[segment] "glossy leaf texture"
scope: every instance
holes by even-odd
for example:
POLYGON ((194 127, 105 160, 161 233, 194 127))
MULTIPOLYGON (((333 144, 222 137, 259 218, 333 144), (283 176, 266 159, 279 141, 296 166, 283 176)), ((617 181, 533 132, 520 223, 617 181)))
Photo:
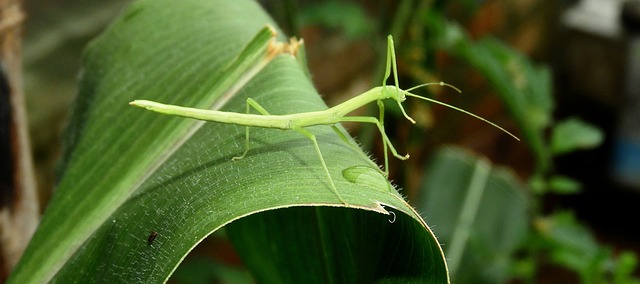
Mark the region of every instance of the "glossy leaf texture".
POLYGON ((128 106, 130 100, 143 99, 201 108, 221 107, 222 111, 245 112, 245 99, 252 97, 272 114, 314 111, 326 108, 298 60, 290 55, 279 55, 248 82, 229 82, 230 75, 250 59, 242 51, 259 31, 273 22, 254 1, 144 0, 133 2, 109 28, 86 48, 79 93, 66 135, 65 153, 59 175, 58 187, 26 252, 11 276, 9 283, 165 282, 186 255, 206 236, 230 223, 229 235, 242 257, 260 282, 297 283, 327 279, 370 282, 409 281, 436 283, 448 283, 446 263, 438 242, 424 221, 382 175, 375 164, 360 150, 344 141, 326 125, 307 128, 316 136, 332 177, 341 195, 351 205, 347 209, 331 190, 311 140, 293 131, 251 128, 252 148, 243 160, 231 161, 244 151, 244 127, 161 115, 128 106))

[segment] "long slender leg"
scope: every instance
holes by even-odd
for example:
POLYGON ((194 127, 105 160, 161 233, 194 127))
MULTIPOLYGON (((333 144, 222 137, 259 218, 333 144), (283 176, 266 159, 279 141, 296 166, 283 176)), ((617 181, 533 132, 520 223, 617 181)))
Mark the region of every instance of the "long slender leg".
POLYGON ((386 82, 390 75, 392 56, 394 61, 394 66, 395 64, 395 53, 393 44, 393 40, 390 34, 388 37, 387 57, 386 61, 386 65, 384 77, 382 82, 382 86, 386 86, 388 82, 386 82))
POLYGON ((386 91, 387 81, 391 74, 393 68, 393 73, 394 83, 396 87, 396 90, 400 90, 399 87, 397 70, 395 52, 394 44, 393 39, 389 34, 387 42, 388 43, 387 50, 387 54, 385 72, 382 82, 383 90, 384 93, 386 91))
POLYGON ((313 143, 325 173, 329 179, 332 190, 336 195, 341 202, 347 206, 349 205, 340 195, 330 174, 328 168, 321 152, 315 135, 303 128, 297 126, 293 126, 292 129, 304 135, 310 139, 313 143))
MULTIPOLYGON (((383 143, 384 143, 387 149, 387 146, 395 157, 401 160, 405 160, 409 158, 409 153, 403 156, 398 154, 398 153, 386 134, 384 127, 377 118, 373 117, 355 116, 345 117, 340 118, 340 122, 355 122, 370 123, 375 124, 378 128, 381 135, 383 139, 383 143)), ((388 161, 388 157, 385 150, 385 174, 388 175, 388 167, 387 169, 388 161)))
POLYGON ((398 76, 397 68, 397 64, 395 52, 394 43, 391 35, 389 35, 388 38, 388 46, 387 63, 386 67, 387 69, 386 73, 388 77, 389 75, 391 67, 393 70, 394 83, 398 91, 400 90, 398 76))
MULTIPOLYGON (((379 118, 377 119, 370 117, 345 117, 340 120, 343 121, 361 122, 370 123, 374 123, 378 128, 383 138, 383 148, 385 160, 384 169, 384 174, 388 177, 388 149, 390 149, 395 157, 404 160, 408 159, 410 155, 400 156, 388 138, 384 129, 384 116, 385 110, 383 100, 377 100, 377 104, 379 108, 379 118)), ((383 89, 382 92, 386 92, 387 81, 393 69, 393 76, 396 89, 395 91, 400 91, 398 80, 395 52, 393 40, 390 34, 387 41, 388 42, 386 64, 385 73, 382 82, 383 89)), ((404 113, 402 105, 400 106, 404 113)))
POLYGON ((353 145, 345 135, 338 129, 336 125, 331 125, 331 127, 334 131, 344 142, 353 146, 357 146, 355 145, 353 145))
MULTIPOLYGON (((248 98, 246 102, 246 113, 249 114, 250 112, 250 107, 252 107, 257 110, 260 114, 265 115, 269 115, 269 113, 260 105, 254 100, 252 98, 248 98)), ((249 126, 245 126, 245 150, 241 156, 236 156, 232 158, 233 162, 241 159, 244 158, 250 149, 249 138, 249 126)))
MULTIPOLYGON (((385 133, 382 135, 386 136, 386 132, 384 129, 384 112, 385 114, 384 104, 381 100, 377 100, 377 104, 379 108, 379 117, 377 125, 381 133, 385 133)), ((388 177, 388 152, 387 145, 388 139, 383 139, 383 148, 385 160, 385 166, 384 164, 385 173, 388 177)), ((392 146, 389 141, 389 145, 392 149, 394 147, 392 146)))

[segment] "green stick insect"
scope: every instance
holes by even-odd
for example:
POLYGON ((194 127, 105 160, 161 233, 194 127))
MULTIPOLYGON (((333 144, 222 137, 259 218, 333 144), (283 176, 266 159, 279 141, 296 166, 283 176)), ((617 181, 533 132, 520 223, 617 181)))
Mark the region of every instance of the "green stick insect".
POLYGON ((383 100, 391 99, 397 103, 404 117, 412 123, 416 123, 405 111, 402 104, 409 96, 445 106, 479 119, 497 128, 518 140, 516 136, 499 126, 477 115, 451 105, 432 99, 411 93, 413 89, 431 85, 438 85, 452 88, 459 92, 461 91, 453 86, 443 82, 422 84, 403 91, 399 86, 393 38, 389 34, 387 52, 386 69, 382 85, 352 98, 331 108, 319 111, 281 115, 272 115, 257 102, 249 97, 246 101, 246 113, 239 113, 193 108, 171 105, 145 100, 134 100, 128 104, 163 114, 183 117, 206 121, 237 125, 246 127, 245 138, 245 151, 239 156, 233 157, 233 161, 242 159, 250 149, 249 132, 249 127, 274 128, 284 130, 294 130, 300 133, 312 141, 325 174, 329 180, 332 190, 343 204, 349 206, 339 193, 332 178, 322 154, 315 135, 305 128, 320 125, 329 125, 341 137, 346 141, 343 133, 335 125, 342 122, 373 123, 378 129, 382 137, 385 158, 384 171, 385 176, 388 176, 388 150, 390 150, 393 156, 401 160, 409 159, 409 154, 400 155, 389 139, 384 128, 384 107, 383 100), (365 116, 347 116, 350 112, 375 101, 379 108, 379 117, 365 116), (391 74, 391 69, 393 69, 394 86, 384 84, 391 74), (250 108, 255 109, 259 114, 250 114, 250 108))

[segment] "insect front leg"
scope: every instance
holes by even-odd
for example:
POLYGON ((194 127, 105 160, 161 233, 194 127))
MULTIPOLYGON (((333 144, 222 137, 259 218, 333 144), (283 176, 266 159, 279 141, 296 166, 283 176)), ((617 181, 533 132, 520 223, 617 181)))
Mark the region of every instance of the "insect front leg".
MULTIPOLYGON (((384 136, 386 136, 386 133, 384 129, 384 112, 385 114, 384 104, 382 100, 377 100, 377 104, 379 108, 379 118, 376 124, 377 125, 379 130, 382 134, 384 136)), ((383 139, 383 152, 385 159, 385 163, 384 167, 385 171, 385 174, 388 178, 388 150, 387 143, 392 149, 393 147, 389 141, 388 143, 388 137, 387 139, 383 139)), ((397 152, 393 152, 396 153, 393 155, 397 155, 397 152)))
MULTIPOLYGON (((376 125, 382 137, 384 147, 389 149, 395 157, 401 160, 407 160, 409 157, 409 153, 403 156, 398 154, 398 153, 386 134, 383 124, 376 117, 356 116, 346 117, 340 118, 340 122, 354 122, 371 123, 376 125)), ((386 154, 387 153, 385 150, 385 164, 384 174, 388 177, 388 157, 386 154)))
MULTIPOLYGON (((250 112, 250 108, 252 107, 257 110, 260 114, 265 115, 270 115, 268 111, 267 111, 260 105, 254 100, 252 98, 248 98, 246 102, 246 113, 249 114, 250 112)), ((249 138, 249 126, 245 126, 245 150, 241 156, 237 156, 232 158, 233 162, 241 159, 244 158, 250 149, 249 138)))

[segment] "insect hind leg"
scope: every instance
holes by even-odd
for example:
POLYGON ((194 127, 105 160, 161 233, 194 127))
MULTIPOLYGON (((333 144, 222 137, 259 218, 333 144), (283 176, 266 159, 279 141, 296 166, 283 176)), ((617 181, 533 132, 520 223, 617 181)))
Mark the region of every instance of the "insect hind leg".
MULTIPOLYGON (((252 107, 257 110, 260 114, 265 115, 270 115, 268 111, 261 106, 261 105, 251 98, 248 98, 246 102, 246 113, 249 114, 250 112, 250 108, 252 107)), ((232 160, 235 161, 239 160, 244 158, 250 149, 249 136, 249 126, 245 126, 245 150, 242 155, 233 157, 232 160)))
POLYGON ((319 145, 317 141, 316 136, 307 130, 297 126, 293 126, 292 129, 302 134, 308 138, 313 142, 316 152, 317 153, 324 171, 329 180, 330 184, 332 190, 338 198, 343 204, 347 206, 349 205, 342 197, 339 193, 331 175, 329 172, 327 165, 320 150, 319 145))

